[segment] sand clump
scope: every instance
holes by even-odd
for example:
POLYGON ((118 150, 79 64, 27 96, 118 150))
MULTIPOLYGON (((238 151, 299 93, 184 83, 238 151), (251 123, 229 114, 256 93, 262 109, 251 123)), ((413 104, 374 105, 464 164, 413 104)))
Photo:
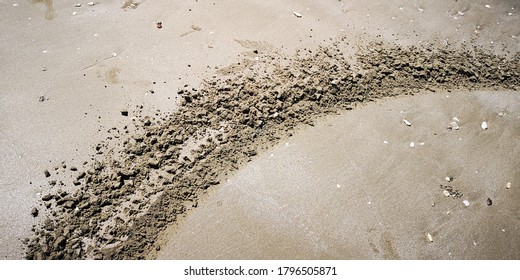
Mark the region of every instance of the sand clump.
POLYGON ((441 49, 429 46, 409 47, 372 43, 359 49, 354 57, 345 56, 350 48, 346 40, 340 39, 314 50, 300 50, 292 57, 259 53, 259 59, 250 63, 248 67, 224 76, 216 76, 207 79, 197 88, 186 86, 178 91, 180 109, 169 115, 143 118, 138 126, 140 130, 129 137, 124 131, 117 137, 123 147, 112 150, 106 142, 96 146, 96 157, 81 170, 76 171, 75 190, 50 192, 42 196, 40 216, 44 215, 43 221, 34 227, 34 236, 25 239, 26 259, 144 259, 160 248, 155 242, 161 230, 177 221, 186 211, 197 206, 197 200, 208 188, 217 185, 231 173, 262 150, 289 136, 298 125, 313 123, 320 116, 352 109, 356 104, 399 94, 413 94, 424 90, 489 88, 507 90, 518 90, 520 86, 520 54, 514 54, 504 57, 477 48, 441 49))

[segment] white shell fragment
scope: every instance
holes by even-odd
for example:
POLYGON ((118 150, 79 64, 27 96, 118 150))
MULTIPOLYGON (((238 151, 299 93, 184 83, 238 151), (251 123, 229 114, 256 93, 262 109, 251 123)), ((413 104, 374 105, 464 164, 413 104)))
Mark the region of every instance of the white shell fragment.
POLYGON ((467 208, 470 204, 468 200, 464 200, 463 203, 467 208))
POLYGON ((458 126, 457 122, 453 121, 454 122, 450 122, 450 128, 453 130, 459 130, 459 124, 458 126))
POLYGON ((449 197, 450 196, 450 192, 446 190, 444 190, 443 193, 446 197, 449 197))
POLYGON ((301 18, 302 16, 303 15, 297 12, 293 12, 293 13, 296 17, 301 18))
POLYGON ((410 145, 411 148, 414 148, 415 147, 415 143, 413 142, 411 142, 410 145))
POLYGON ((94 6, 95 4, 95 2, 88 2, 89 7, 90 6, 94 6))
POLYGON ((481 128, 484 130, 488 129, 488 123, 485 121, 483 121, 481 125, 481 128))
POLYGON ((511 182, 507 182, 506 187, 506 189, 510 189, 511 187, 511 182))
POLYGON ((403 121, 407 126, 411 126, 413 124, 411 122, 405 119, 403 119, 403 121))
POLYGON ((430 242, 433 242, 433 239, 431 234, 429 233, 427 233, 427 237, 430 242))
POLYGON ((82 6, 81 3, 77 3, 76 5, 75 3, 75 7, 81 7, 82 6))
POLYGON ((453 178, 449 176, 448 176, 446 178, 445 176, 445 180, 448 182, 451 182, 453 178))

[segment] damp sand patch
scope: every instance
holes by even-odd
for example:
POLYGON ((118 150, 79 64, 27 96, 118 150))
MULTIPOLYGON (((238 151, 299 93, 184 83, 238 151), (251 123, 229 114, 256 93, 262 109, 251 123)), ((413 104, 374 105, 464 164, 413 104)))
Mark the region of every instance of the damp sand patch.
POLYGON ((143 259, 161 248, 154 243, 160 233, 197 205, 198 199, 209 189, 219 184, 243 164, 264 150, 292 134, 302 124, 312 125, 319 117, 352 109, 358 104, 390 96, 415 93, 426 90, 475 89, 520 90, 520 66, 518 53, 505 57, 480 49, 464 47, 457 49, 440 49, 429 46, 405 47, 377 42, 360 48, 353 59, 346 56, 350 47, 344 38, 331 43, 312 50, 299 50, 291 57, 261 54, 257 63, 245 69, 206 79, 198 88, 185 87, 178 91, 180 98, 179 110, 168 115, 143 119, 138 132, 122 142, 119 150, 108 150, 94 158, 76 180, 78 186, 72 191, 61 191, 45 194, 47 207, 40 207, 43 222, 34 226, 35 235, 24 239, 27 259, 143 259))

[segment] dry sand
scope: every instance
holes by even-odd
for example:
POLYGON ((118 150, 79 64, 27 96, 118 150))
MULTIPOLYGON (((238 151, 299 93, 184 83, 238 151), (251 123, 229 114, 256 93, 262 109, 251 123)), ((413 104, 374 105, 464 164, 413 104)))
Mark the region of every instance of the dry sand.
MULTIPOLYGON (((475 157, 476 170, 490 161, 513 168, 501 169, 488 165, 494 175, 481 177, 480 187, 460 189, 472 204, 454 219, 444 217, 441 199, 435 207, 423 202, 443 194, 437 186, 410 189, 407 173, 398 168, 394 173, 407 183, 378 193, 374 191, 374 197, 393 196, 406 191, 406 196, 395 196, 391 210, 407 213, 416 210, 425 217, 433 212, 432 223, 395 225, 379 228, 361 219, 396 219, 386 211, 380 211, 378 216, 356 216, 351 218, 366 226, 349 240, 327 232, 325 241, 316 242, 325 234, 323 226, 313 232, 318 223, 299 231, 289 228, 287 238, 274 239, 301 246, 301 251, 289 251, 282 255, 272 248, 252 250, 246 238, 240 241, 249 255, 240 255, 241 247, 225 251, 197 249, 201 239, 189 237, 196 224, 208 223, 200 214, 213 206, 200 201, 201 208, 193 211, 179 227, 168 230, 157 245, 144 234, 145 241, 130 238, 131 250, 121 245, 118 252, 99 253, 97 248, 83 248, 89 253, 58 255, 69 241, 56 240, 56 231, 64 232, 62 206, 46 210, 40 198, 61 188, 72 194, 77 187, 72 184, 78 174, 93 167, 90 154, 96 154, 94 146, 108 137, 114 137, 106 146, 121 149, 126 125, 133 134, 133 122, 139 131, 143 123, 128 120, 156 113, 158 109, 168 113, 178 111, 177 90, 186 84, 198 88, 202 79, 228 72, 240 73, 244 65, 256 57, 291 57, 296 49, 315 49, 318 44, 331 44, 329 39, 341 35, 352 47, 343 49, 346 54, 356 53, 355 44, 376 39, 403 45, 431 44, 435 47, 456 47, 462 42, 483 47, 491 52, 508 56, 518 52, 519 21, 517 1, 446 1, 445 5, 423 1, 376 1, 367 4, 362 1, 332 1, 318 4, 308 1, 261 2, 221 1, 217 3, 190 1, 146 1, 137 6, 122 9, 120 1, 100 1, 94 6, 75 7, 69 3, 2 1, 1 64, 3 91, 0 95, 1 106, 0 185, 2 189, 0 239, 3 258, 18 259, 26 256, 21 241, 27 237, 41 258, 62 257, 112 258, 154 256, 149 250, 163 244, 159 257, 192 258, 277 258, 328 258, 449 258, 450 245, 456 258, 519 258, 510 251, 498 249, 519 245, 511 225, 518 226, 518 210, 512 201, 519 201, 512 182, 511 195, 490 192, 510 177, 506 170, 514 170, 515 160, 505 161, 503 154, 515 155, 515 142, 489 150, 489 157, 475 157), (464 229, 458 221, 470 214, 481 225, 467 224, 477 234, 439 248, 426 247, 425 232, 431 232, 436 246, 438 239, 447 239, 464 229), (45 227, 53 234, 46 235, 40 223, 35 229, 47 238, 34 239, 30 230, 32 225, 52 214, 53 209, 57 210, 56 226, 45 227), (359 251, 347 256, 335 250, 325 251, 314 246, 350 245, 355 239, 360 241, 359 251), (489 209, 499 216, 514 219, 500 239, 494 233, 503 224, 491 222, 489 209), (52 180, 63 181, 65 186, 50 186, 43 172, 46 168, 52 172, 52 180), (478 237, 476 248, 463 250, 463 245, 478 237), (183 238, 193 250, 188 254, 185 247, 174 245, 183 238), (495 202, 490 208, 481 207, 487 195, 495 202), (120 115, 121 108, 129 109, 130 118, 120 115), (35 205, 39 211, 38 217, 33 218, 30 213, 35 205), (497 240, 493 243, 482 241, 490 234, 497 240), (384 244, 393 245, 393 255, 389 253, 384 244), (107 133, 113 127, 121 133, 107 133), (301 18, 294 16, 294 10, 302 14, 301 18), (234 68, 222 67, 238 62, 234 68), (159 20, 164 28, 155 28, 159 20), (69 171, 75 165, 79 171, 69 171), (406 236, 396 236, 406 230, 406 236)), ((461 178, 460 184, 472 182, 471 168, 463 168, 479 140, 465 143, 457 159, 461 178)), ((305 219, 326 215, 325 210, 343 201, 327 198, 323 198, 307 209, 305 219)), ((513 128, 515 107, 511 105, 512 114, 499 120, 512 122, 496 126, 492 121, 486 133, 501 128, 513 128)), ((159 226, 150 224, 154 236, 164 227, 176 221, 176 216, 167 215, 159 226)), ((438 180, 443 167, 434 166, 423 180, 438 180)), ((98 232, 91 220, 75 221, 87 231, 98 232)), ((208 202, 230 188, 225 184, 207 196, 208 202)), ((92 157, 110 164, 114 154, 106 152, 92 157)), ((366 209, 365 201, 357 201, 358 208, 336 208, 355 213, 366 209)), ((502 98, 489 100, 489 104, 518 100, 510 93, 502 98)), ((517 82, 500 84, 492 79, 488 85, 496 88, 518 86, 517 82)), ((325 165, 316 169, 323 171, 322 181, 332 180, 325 165)), ((102 209, 107 219, 114 218, 115 209, 102 209)), ((375 188, 380 186, 371 183, 378 178, 377 173, 364 181, 375 188)), ((447 126, 443 123, 425 122, 423 129, 434 126, 447 126)), ((221 227, 231 229, 237 228, 227 219, 221 227)), ((341 174, 346 188, 352 174, 341 174)), ((440 160, 436 154, 424 152, 423 157, 440 160)), ((222 244, 232 244, 237 236, 231 235, 222 244)), ((189 200, 198 199, 200 192, 189 194, 189 200)), ((229 199, 242 199, 241 193, 237 191, 229 199)), ((300 205, 287 204, 292 214, 300 205)), ((274 226, 270 219, 261 219, 269 228, 274 226)), ((447 145, 436 139, 438 149, 447 145)), ((96 240, 105 247, 110 240, 96 240)), ((486 108, 482 112, 495 112, 497 108, 486 108)), ((276 187, 280 188, 289 180, 282 180, 276 187)), ((345 197, 360 197, 355 191, 345 197)), ((475 111, 483 105, 475 100, 475 111)), ((224 216, 228 208, 214 214, 224 216)), ((349 231, 351 227, 344 225, 340 230, 349 231)), ((402 161, 397 155, 390 162, 402 161)), ((460 205, 460 200, 452 200, 453 205, 460 205)), ((518 65, 518 58, 508 65, 518 65)), ((245 175, 239 172, 237 182, 245 175)), ((474 100, 467 96, 460 101, 474 100)), ((242 201, 253 206, 253 201, 242 201)), ((259 232, 257 227, 247 229, 259 232)))

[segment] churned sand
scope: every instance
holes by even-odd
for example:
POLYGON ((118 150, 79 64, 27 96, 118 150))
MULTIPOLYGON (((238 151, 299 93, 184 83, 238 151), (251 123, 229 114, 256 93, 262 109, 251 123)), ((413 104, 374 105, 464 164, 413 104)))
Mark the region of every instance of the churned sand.
POLYGON ((519 193, 518 189, 519 127, 519 18, 517 1, 282 1, 101 1, 77 4, 48 1, 1 1, 0 76, 0 133, 0 243, 2 259, 136 259, 143 258, 232 259, 518 259, 519 193))

